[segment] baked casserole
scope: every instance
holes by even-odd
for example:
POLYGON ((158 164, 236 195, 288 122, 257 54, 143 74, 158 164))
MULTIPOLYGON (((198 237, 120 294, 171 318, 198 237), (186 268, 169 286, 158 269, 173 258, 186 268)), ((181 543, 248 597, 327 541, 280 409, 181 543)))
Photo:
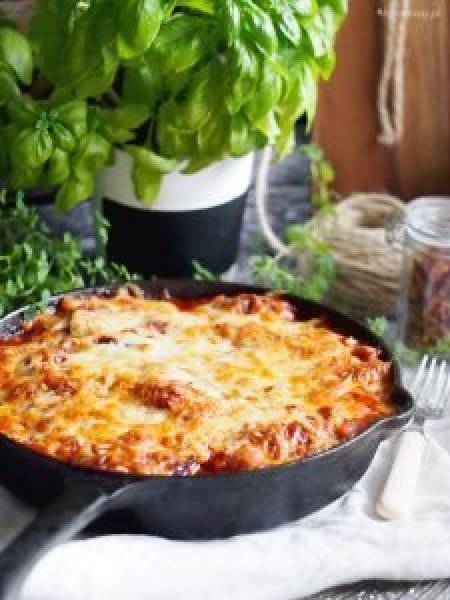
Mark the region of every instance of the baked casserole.
POLYGON ((380 351, 332 329, 325 318, 304 320, 291 304, 279 294, 245 294, 194 299, 146 298, 136 286, 127 286, 111 294, 66 295, 56 307, 23 324, 20 332, 0 340, 0 433, 40 453, 79 466, 136 475, 202 475, 260 468, 302 459, 342 443, 394 411, 391 402, 392 380, 391 365, 382 359, 380 351))

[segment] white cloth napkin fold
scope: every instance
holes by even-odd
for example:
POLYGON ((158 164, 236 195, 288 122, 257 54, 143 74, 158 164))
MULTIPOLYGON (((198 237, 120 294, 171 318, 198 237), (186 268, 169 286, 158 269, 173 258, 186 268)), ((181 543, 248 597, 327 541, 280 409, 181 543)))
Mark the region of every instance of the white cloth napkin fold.
MULTIPOLYGON (((427 432, 429 442, 421 473, 413 518, 403 522, 385 522, 375 516, 374 505, 390 464, 395 440, 382 443, 371 467, 361 482, 343 498, 327 508, 306 519, 265 533, 240 536, 230 540, 206 542, 179 542, 143 536, 111 536, 71 542, 54 550, 34 569, 23 590, 22 600, 177 600, 184 598, 215 600, 284 600, 300 598, 332 586, 368 579, 416 580, 450 577, 450 418, 429 426, 427 432)), ((0 495, 0 540, 3 545, 33 516, 3 491, 0 495)))

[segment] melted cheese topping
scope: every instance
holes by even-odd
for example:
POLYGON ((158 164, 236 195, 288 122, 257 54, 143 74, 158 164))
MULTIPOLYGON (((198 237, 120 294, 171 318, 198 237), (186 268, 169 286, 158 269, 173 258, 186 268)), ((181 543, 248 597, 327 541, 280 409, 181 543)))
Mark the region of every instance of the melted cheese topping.
POLYGON ((255 468, 286 462, 320 452, 346 440, 392 410, 389 400, 391 386, 390 365, 380 360, 377 350, 363 345, 330 329, 321 320, 296 321, 293 307, 275 295, 223 297, 190 302, 146 299, 133 288, 120 290, 115 297, 64 297, 56 311, 46 313, 25 324, 22 333, 0 342, 0 433, 43 453, 77 465, 136 474, 189 475, 255 468))

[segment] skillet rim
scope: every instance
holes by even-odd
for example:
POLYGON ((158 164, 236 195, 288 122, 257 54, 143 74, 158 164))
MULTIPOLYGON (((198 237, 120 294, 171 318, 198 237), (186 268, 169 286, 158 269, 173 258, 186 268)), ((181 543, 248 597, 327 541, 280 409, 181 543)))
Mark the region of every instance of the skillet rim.
MULTIPOLYGON (((48 466, 58 468, 75 477, 97 478, 104 481, 128 484, 152 481, 171 481, 230 479, 243 479, 265 474, 269 476, 284 470, 293 470, 303 464, 310 464, 340 453, 353 446, 361 444, 365 439, 377 431, 396 430, 406 426, 413 419, 414 409, 414 402, 408 390, 403 386, 399 364, 385 342, 371 331, 363 324, 337 310, 318 302, 301 298, 281 291, 279 295, 299 308, 303 305, 309 310, 323 313, 339 321, 346 327, 359 330, 368 342, 381 350, 392 366, 393 380, 392 398, 398 410, 395 414, 384 417, 376 421, 353 437, 324 451, 276 465, 270 465, 259 468, 213 474, 177 476, 171 475, 138 475, 85 467, 65 461, 37 451, 1 433, 0 440, 17 450, 39 459, 48 466)), ((172 294, 171 287, 193 286, 198 288, 198 295, 184 295, 185 299, 212 295, 221 293, 232 296, 242 293, 264 294, 278 291, 266 287, 237 282, 211 281, 199 281, 188 278, 167 279, 156 277, 148 279, 116 283, 72 290, 51 296, 47 306, 53 307, 63 296, 99 294, 107 295, 124 286, 135 285, 143 289, 145 296, 168 290, 172 294)), ((5 332, 11 335, 18 332, 17 327, 23 320, 30 307, 26 306, 9 313, 0 319, 0 340, 5 332), (9 324, 16 321, 14 325, 9 324)))

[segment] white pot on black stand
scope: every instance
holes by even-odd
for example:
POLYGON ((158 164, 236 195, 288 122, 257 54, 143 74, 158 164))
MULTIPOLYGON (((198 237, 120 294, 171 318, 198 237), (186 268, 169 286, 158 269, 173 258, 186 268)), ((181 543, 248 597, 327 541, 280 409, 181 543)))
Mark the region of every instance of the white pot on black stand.
POLYGON ((236 260, 246 197, 252 181, 254 158, 253 154, 237 159, 226 159, 190 176, 177 172, 165 176, 159 196, 151 206, 146 206, 135 197, 131 177, 132 161, 128 154, 118 150, 116 157, 116 164, 100 173, 97 184, 97 197, 103 201, 103 213, 111 225, 107 254, 109 259, 126 264, 129 269, 146 276, 155 275, 170 277, 191 276, 193 271, 192 262, 196 260, 214 273, 225 273, 236 260))

